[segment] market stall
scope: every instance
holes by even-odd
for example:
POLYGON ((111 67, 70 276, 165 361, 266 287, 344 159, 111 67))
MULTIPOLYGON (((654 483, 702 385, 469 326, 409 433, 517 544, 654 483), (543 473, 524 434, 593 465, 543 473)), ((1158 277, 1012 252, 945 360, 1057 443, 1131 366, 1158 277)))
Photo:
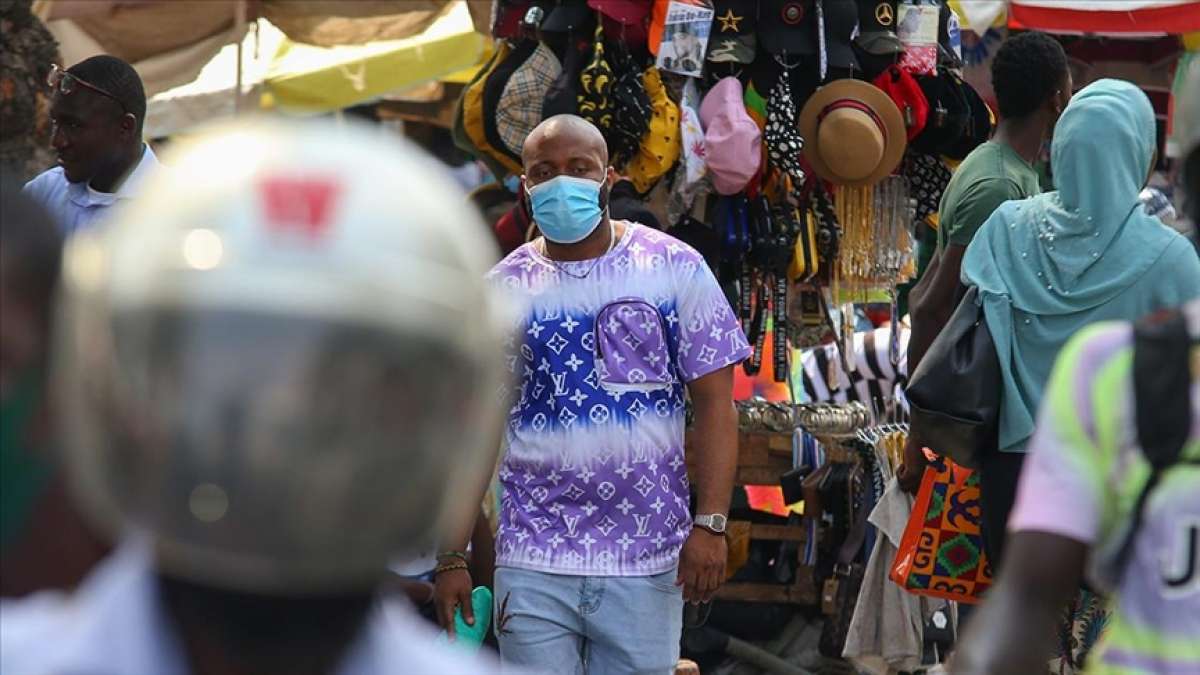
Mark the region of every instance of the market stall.
MULTIPOLYGON (((501 0, 493 17, 494 54, 463 89, 453 120, 458 147, 482 160, 512 192, 513 210, 497 223, 499 238, 514 247, 535 231, 515 188, 523 139, 543 118, 560 113, 580 114, 602 130, 613 166, 635 188, 670 233, 696 247, 714 268, 754 349, 738 376, 741 428, 737 482, 740 508, 731 527, 731 580, 720 597, 743 602, 820 604, 833 628, 821 650, 840 658, 864 569, 876 548, 875 527, 864 524, 899 465, 905 435, 906 328, 901 289, 918 274, 918 242, 937 228, 939 200, 959 161, 990 137, 997 122, 987 71, 991 57, 1010 32, 1031 26, 1059 32, 1120 34, 1126 38, 1194 30, 1200 18, 1196 3, 1171 0, 1071 5, 1038 1, 800 0, 501 0)), ((978 529, 948 536, 939 552, 958 562, 950 568, 902 577, 908 591, 925 582, 971 589, 953 597, 974 598, 989 581, 978 529)), ((1181 49, 1173 36, 1156 47, 1137 44, 1148 91, 1167 86, 1181 49)), ((1121 73, 1115 65, 1077 52, 1082 79, 1121 73)), ((904 609, 919 616, 930 607, 920 601, 904 609)))

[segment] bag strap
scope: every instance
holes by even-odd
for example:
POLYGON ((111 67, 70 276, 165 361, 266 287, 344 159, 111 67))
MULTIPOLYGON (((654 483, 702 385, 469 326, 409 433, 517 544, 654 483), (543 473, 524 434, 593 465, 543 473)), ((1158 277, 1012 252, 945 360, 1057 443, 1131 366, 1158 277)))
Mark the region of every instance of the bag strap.
MULTIPOLYGON (((1143 454, 1151 465, 1151 474, 1136 500, 1132 522, 1118 551, 1117 568, 1123 572, 1133 551, 1133 542, 1144 517, 1145 503, 1166 470, 1180 461, 1180 454, 1190 434, 1192 407, 1190 396, 1191 388, 1190 351, 1198 341, 1188 333, 1186 318, 1177 310, 1159 314, 1137 323, 1134 328, 1133 380, 1137 438, 1143 454)), ((1183 462, 1189 464, 1200 464, 1200 458, 1183 462)))

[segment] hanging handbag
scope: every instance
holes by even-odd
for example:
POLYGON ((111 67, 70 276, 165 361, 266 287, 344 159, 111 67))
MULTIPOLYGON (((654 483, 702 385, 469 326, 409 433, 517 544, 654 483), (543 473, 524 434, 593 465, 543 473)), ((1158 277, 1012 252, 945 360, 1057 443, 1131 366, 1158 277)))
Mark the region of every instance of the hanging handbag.
POLYGON ((980 453, 996 449, 999 411, 1002 386, 999 362, 976 287, 970 287, 947 323, 924 356, 910 379, 906 394, 911 410, 912 431, 917 442, 961 466, 976 468, 980 453))
POLYGON ((910 593, 972 604, 976 603, 992 582, 990 566, 984 550, 981 532, 978 477, 971 471, 943 457, 938 457, 927 467, 888 578, 910 593))
POLYGON ((818 650, 822 655, 832 658, 841 658, 865 574, 865 567, 861 559, 868 528, 869 509, 863 500, 865 468, 857 462, 850 464, 835 464, 836 470, 827 483, 824 498, 833 509, 835 525, 830 532, 831 536, 838 536, 837 520, 844 520, 844 535, 837 550, 835 562, 830 575, 823 581, 821 597, 822 611, 826 617, 818 643, 818 650))

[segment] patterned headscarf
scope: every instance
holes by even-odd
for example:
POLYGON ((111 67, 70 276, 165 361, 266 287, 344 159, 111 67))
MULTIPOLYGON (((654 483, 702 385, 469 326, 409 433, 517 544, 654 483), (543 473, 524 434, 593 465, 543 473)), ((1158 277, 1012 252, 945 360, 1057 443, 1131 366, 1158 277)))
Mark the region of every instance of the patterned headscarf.
POLYGON ((910 193, 917 203, 915 219, 919 222, 938 212, 942 195, 953 174, 939 157, 919 152, 911 149, 907 154, 903 172, 910 184, 910 193))
POLYGON ((770 164, 790 176, 796 186, 804 183, 805 175, 801 161, 801 154, 804 142, 796 126, 797 112, 791 91, 789 79, 785 71, 779 78, 769 97, 767 107, 767 120, 764 133, 770 164))
POLYGON ((649 129, 652 112, 651 100, 643 84, 641 72, 624 43, 614 42, 609 45, 612 66, 615 76, 611 92, 613 107, 613 125, 610 133, 605 134, 608 140, 611 165, 619 169, 623 168, 637 153, 643 137, 649 129))
POLYGON ((600 129, 606 136, 613 123, 614 104, 612 100, 612 91, 615 79, 613 70, 606 58, 602 26, 598 25, 595 32, 592 59, 583 69, 580 76, 581 89, 578 96, 579 114, 600 129))

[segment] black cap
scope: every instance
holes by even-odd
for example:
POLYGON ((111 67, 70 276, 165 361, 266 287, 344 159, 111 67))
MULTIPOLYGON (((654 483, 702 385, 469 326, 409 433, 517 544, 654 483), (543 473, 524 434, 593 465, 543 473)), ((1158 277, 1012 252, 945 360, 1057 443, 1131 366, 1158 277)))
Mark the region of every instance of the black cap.
POLYGON ((974 149, 985 142, 990 138, 993 128, 989 109, 985 101, 971 85, 954 75, 953 77, 968 103, 969 115, 966 127, 963 134, 958 143, 952 145, 944 154, 954 159, 963 159, 974 149))
POLYGON ((971 117, 971 108, 957 79, 948 70, 940 69, 936 75, 918 75, 916 79, 928 102, 929 107, 926 125, 920 134, 914 138, 911 144, 917 150, 930 154, 941 155, 955 150, 965 134, 971 117))
POLYGON ((543 101, 542 116, 546 118, 560 114, 577 114, 580 75, 588 53, 586 42, 570 39, 565 46, 562 58, 562 72, 549 89, 543 101))
POLYGON ((852 47, 852 41, 858 21, 858 8, 853 0, 823 0, 823 12, 826 50, 829 68, 840 68, 858 69, 859 65, 852 47))
POLYGON ((587 0, 559 0, 556 6, 550 10, 541 27, 542 31, 557 32, 577 32, 586 31, 594 28, 595 14, 587 5, 587 0))
POLYGON ((857 0, 860 33, 856 39, 857 45, 865 52, 878 56, 893 55, 903 51, 903 45, 895 31, 896 26, 897 6, 896 0, 857 0))
POLYGON ((816 55, 818 51, 816 12, 813 0, 760 0, 758 16, 759 39, 765 49, 772 54, 803 55, 816 55))

